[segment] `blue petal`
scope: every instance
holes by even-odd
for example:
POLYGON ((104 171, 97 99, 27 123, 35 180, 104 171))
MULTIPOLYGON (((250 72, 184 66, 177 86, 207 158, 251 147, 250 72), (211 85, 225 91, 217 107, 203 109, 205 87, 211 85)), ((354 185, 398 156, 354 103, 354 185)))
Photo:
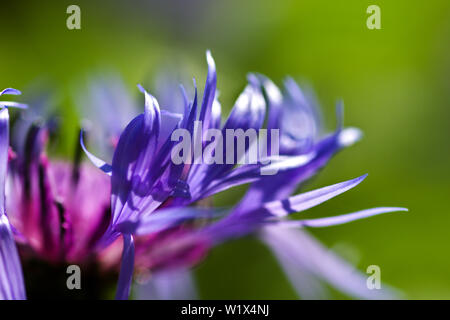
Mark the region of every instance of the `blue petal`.
POLYGON ((151 95, 144 91, 145 97, 145 112, 132 120, 127 126, 121 135, 114 154, 112 164, 112 178, 111 183, 113 219, 114 223, 118 221, 123 211, 125 220, 130 215, 135 208, 140 208, 154 200, 151 195, 152 191, 152 186, 157 182, 153 176, 152 165, 157 153, 157 146, 160 127, 160 112, 158 103, 151 95), (130 210, 123 210, 126 204, 130 210))
POLYGON ((207 129, 211 127, 211 114, 214 100, 216 91, 216 85, 217 81, 216 68, 214 60, 209 50, 206 53, 208 68, 208 73, 205 86, 202 104, 199 119, 202 123, 203 132, 205 133, 207 129))
POLYGON ((4 213, 6 208, 5 207, 5 189, 7 170, 8 157, 9 143, 9 114, 8 109, 4 108, 0 110, 0 215, 4 213))
POLYGON ((0 96, 5 94, 12 95, 21 95, 21 92, 19 90, 11 88, 7 88, 5 89, 0 92, 0 96))
POLYGON ((260 203, 277 200, 284 199, 290 196, 299 184, 310 178, 326 165, 333 155, 342 148, 350 145, 358 140, 361 136, 361 132, 355 128, 346 128, 326 137, 316 144, 311 152, 294 157, 288 158, 286 161, 276 162, 267 166, 264 170, 271 171, 279 165, 289 167, 289 159, 299 161, 299 165, 289 170, 282 169, 275 175, 267 177, 255 182, 249 189, 237 208, 240 211, 246 211, 252 208, 256 208, 260 203), (301 164, 302 157, 309 158, 301 164))
POLYGON ((203 218, 210 218, 215 216, 219 213, 211 210, 189 207, 183 208, 172 208, 162 209, 155 212, 142 215, 136 220, 125 221, 117 225, 116 228, 120 233, 142 235, 158 232, 178 225, 188 220, 203 218))
POLYGON ((8 219, 4 213, 0 213, 0 300, 22 300, 26 299, 22 270, 18 254, 8 219))
POLYGON ((123 246, 121 266, 116 294, 116 300, 127 300, 129 297, 132 280, 133 275, 135 251, 134 242, 133 236, 129 234, 123 234, 123 246))
POLYGON ((0 299, 26 299, 21 266, 13 236, 9 222, 5 212, 5 188, 7 169, 9 142, 9 114, 7 109, 0 109, 0 299))
POLYGON ((276 216, 284 216, 291 213, 303 211, 318 205, 340 194, 345 192, 354 187, 364 180, 367 174, 357 178, 308 192, 297 195, 284 200, 268 202, 263 207, 269 214, 276 216))
POLYGON ((224 126, 224 129, 243 129, 244 131, 250 128, 259 129, 262 127, 264 120, 266 108, 266 104, 263 96, 258 88, 252 84, 248 84, 237 100, 224 126))
POLYGON ((107 174, 107 175, 111 176, 112 172, 112 166, 89 152, 85 146, 83 138, 83 131, 81 131, 80 134, 80 143, 83 150, 91 162, 98 168, 107 174))

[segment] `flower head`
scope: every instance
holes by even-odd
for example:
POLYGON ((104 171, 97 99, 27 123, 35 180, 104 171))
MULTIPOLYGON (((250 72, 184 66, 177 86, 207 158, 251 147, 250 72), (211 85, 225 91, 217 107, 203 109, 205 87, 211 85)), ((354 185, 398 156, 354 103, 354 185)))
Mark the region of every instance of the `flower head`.
MULTIPOLYGON (((182 88, 183 101, 181 106, 161 109, 156 99, 139 85, 146 101, 144 111, 132 119, 121 132, 117 132, 121 119, 109 125, 112 139, 114 148, 111 164, 88 152, 80 133, 80 145, 93 164, 101 170, 96 172, 86 164, 49 160, 44 151, 48 133, 47 128, 34 125, 28 128, 25 141, 11 158, 11 191, 8 195, 8 209, 16 213, 8 220, 2 202, 0 251, 12 259, 13 277, 1 277, 0 288, 6 298, 24 297, 23 282, 12 233, 11 220, 17 231, 16 240, 26 244, 40 257, 52 263, 70 262, 99 263, 114 270, 121 262, 116 297, 124 300, 129 297, 134 271, 162 274, 176 270, 184 270, 196 264, 215 246, 225 241, 255 233, 274 251, 296 288, 307 288, 317 278, 323 279, 344 291, 359 297, 376 297, 363 290, 360 277, 351 275, 353 269, 333 255, 329 255, 301 229, 332 226, 383 213, 406 210, 398 207, 380 207, 327 218, 293 220, 287 218, 291 213, 305 211, 351 189, 360 183, 366 175, 305 193, 293 195, 296 188, 315 174, 339 151, 361 138, 359 129, 342 127, 342 108, 338 107, 338 127, 334 133, 322 137, 317 107, 291 78, 286 81, 284 93, 264 75, 249 74, 247 86, 238 98, 227 119, 222 124, 221 108, 216 91, 216 66, 211 54, 207 52, 208 72, 202 102, 198 101, 196 84, 191 100, 182 88), (238 165, 239 153, 233 136, 227 140, 212 139, 210 133, 227 137, 227 131, 232 130, 278 130, 280 134, 270 138, 262 145, 267 154, 254 163, 238 165), (236 206, 228 210, 197 206, 200 200, 241 184, 250 184, 247 192, 236 206), (179 129, 185 130, 194 139, 194 145, 182 154, 186 162, 178 163, 172 158, 179 145, 173 135, 179 129), (334 279, 326 267, 316 268, 322 262, 333 264, 339 277, 348 277, 349 283, 334 279), (233 161, 222 163, 209 161, 220 153, 231 153, 233 161), (274 169, 276 174, 267 176, 261 173, 274 169), (302 238, 305 246, 295 243, 302 238)), ((4 189, 8 156, 8 117, 2 123, 0 152, 5 166, 0 166, 0 184, 4 189)), ((244 143, 243 155, 253 152, 253 143, 244 143)), ((318 290, 306 289, 299 294, 312 298, 318 290)), ((7 109, 3 107, 0 112, 7 115, 7 109)), ((108 107, 103 106, 102 112, 108 112, 108 107)), ((109 118, 114 122, 114 112, 109 118)))

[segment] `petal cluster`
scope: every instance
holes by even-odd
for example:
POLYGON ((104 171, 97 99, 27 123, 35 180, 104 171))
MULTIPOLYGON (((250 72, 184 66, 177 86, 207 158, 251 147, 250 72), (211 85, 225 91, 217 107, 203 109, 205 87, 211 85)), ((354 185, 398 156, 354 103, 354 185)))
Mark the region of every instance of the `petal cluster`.
MULTIPOLYGON (((382 296, 367 291, 358 272, 337 256, 330 254, 303 229, 333 226, 389 212, 407 211, 398 207, 381 207, 316 219, 291 219, 289 215, 310 209, 355 187, 365 179, 366 175, 304 193, 295 194, 296 189, 313 176, 339 151, 360 139, 361 133, 357 128, 343 128, 341 103, 337 105, 338 125, 332 134, 323 134, 317 104, 310 94, 305 93, 293 79, 287 78, 281 91, 269 78, 259 74, 249 74, 247 85, 237 99, 227 118, 222 121, 222 110, 218 100, 216 65, 209 50, 206 55, 208 71, 201 102, 194 82, 194 94, 190 98, 182 86, 182 102, 173 101, 168 108, 161 108, 156 98, 139 86, 144 98, 144 111, 136 116, 120 131, 123 118, 108 110, 108 103, 114 103, 104 91, 96 96, 103 110, 98 114, 108 113, 109 140, 104 143, 114 147, 111 161, 104 161, 87 150, 84 140, 84 132, 80 132, 80 147, 95 166, 101 170, 95 173, 78 159, 72 164, 49 160, 44 151, 49 133, 49 127, 34 124, 27 129, 25 141, 12 156, 9 147, 9 120, 7 107, 25 107, 18 103, 0 101, 0 299, 25 299, 21 266, 14 240, 20 239, 46 260, 53 263, 101 259, 102 253, 119 248, 122 254, 111 264, 120 265, 116 299, 129 299, 134 272, 153 272, 157 275, 186 274, 186 269, 198 263, 216 244, 255 233, 272 250, 301 297, 314 298, 323 296, 325 288, 320 283, 325 281, 353 296, 364 298, 378 298, 382 296), (226 137, 229 130, 263 130, 277 130, 278 135, 268 137, 264 146, 267 154, 254 163, 239 165, 238 150, 233 138, 221 142, 211 138, 210 131, 226 137), (230 188, 249 184, 247 191, 233 208, 216 208, 210 205, 212 196, 230 188), (193 137, 194 145, 183 157, 186 161, 180 164, 172 159, 179 142, 172 136, 180 128, 193 137), (6 213, 5 194, 8 159, 11 164, 12 190, 9 202, 8 210, 15 211, 11 220, 6 213), (217 151, 233 154, 232 162, 218 163, 211 160, 217 151), (263 174, 275 170, 276 175, 263 174)), ((252 153, 253 143, 245 143, 243 154, 252 153)), ((18 94, 15 89, 5 89, 0 94, 18 94)))

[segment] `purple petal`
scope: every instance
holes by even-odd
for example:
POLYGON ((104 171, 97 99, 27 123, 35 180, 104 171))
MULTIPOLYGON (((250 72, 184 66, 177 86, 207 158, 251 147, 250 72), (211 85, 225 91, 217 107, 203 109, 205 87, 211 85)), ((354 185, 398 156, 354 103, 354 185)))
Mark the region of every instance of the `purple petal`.
POLYGON ((217 80, 216 69, 215 63, 209 50, 206 53, 208 68, 208 73, 204 91, 203 99, 199 119, 199 121, 202 121, 202 126, 204 134, 211 125, 211 114, 214 100, 216 91, 216 84, 217 80))
POLYGON ((4 108, 0 110, 0 215, 5 212, 5 189, 7 170, 8 159, 9 141, 9 114, 8 109, 4 108))
POLYGON ((214 99, 211 112, 211 127, 214 128, 220 128, 221 124, 221 105, 219 101, 218 102, 217 94, 216 97, 214 99))
POLYGON ((190 201, 196 201, 210 196, 236 186, 253 182, 262 179, 268 173, 279 173, 304 165, 313 158, 313 154, 308 154, 308 155, 281 157, 273 157, 268 165, 254 164, 243 165, 232 170, 225 172, 214 180, 209 180, 207 185, 198 186, 198 190, 194 189, 193 192, 197 196, 190 201))
POLYGON ((283 110, 282 106, 283 98, 282 94, 278 87, 268 78, 264 76, 258 75, 260 80, 268 101, 269 113, 267 121, 267 130, 274 129, 280 129, 280 125, 281 117, 283 110))
POLYGON ((112 166, 112 177, 111 181, 112 193, 112 201, 113 223, 118 222, 123 210, 125 215, 122 219, 127 219, 130 214, 137 208, 141 208, 154 200, 161 203, 151 197, 152 187, 155 182, 152 176, 152 162, 157 151, 157 146, 160 127, 160 116, 159 105, 153 97, 144 91, 145 97, 145 112, 132 120, 127 126, 121 135, 113 157, 112 166), (129 210, 124 210, 124 206, 128 206, 129 210))
POLYGON ((112 166, 107 163, 89 152, 85 146, 83 138, 83 131, 81 131, 80 134, 80 143, 83 150, 91 162, 98 168, 104 172, 108 175, 111 176, 112 172, 112 166))
POLYGON ((18 254, 11 230, 9 222, 5 214, 0 212, 0 300, 22 300, 26 299, 22 270, 18 254))
POLYGON ((367 174, 360 177, 350 180, 329 186, 308 192, 294 196, 284 200, 278 201, 274 201, 264 204, 263 208, 273 215, 278 216, 284 216, 291 213, 303 211, 320 204, 342 193, 343 193, 359 184, 367 175, 367 174))
POLYGON ((119 277, 118 285, 116 293, 116 300, 127 300, 129 297, 132 280, 133 275, 134 263, 134 250, 135 252, 133 236, 129 234, 123 234, 123 248, 121 266, 119 277))
POLYGON ((19 90, 11 88, 7 88, 5 89, 0 92, 0 96, 5 94, 12 95, 21 95, 21 92, 19 90))
POLYGON ((26 104, 14 102, 8 101, 0 101, 0 106, 6 107, 10 107, 22 109, 27 109, 28 107, 28 105, 26 104))
POLYGON ((141 235, 158 232, 178 225, 186 221, 186 220, 202 218, 210 218, 215 216, 215 213, 211 210, 189 207, 183 208, 172 208, 162 209, 155 212, 142 215, 136 220, 131 220, 120 223, 116 227, 117 230, 123 233, 141 235))
POLYGON ((266 104, 259 88, 252 84, 248 84, 237 100, 224 126, 223 130, 228 129, 243 129, 244 131, 250 128, 259 129, 262 127, 264 119, 266 107, 266 104))
MULTIPOLYGON (((245 131, 250 128, 255 129, 260 129, 263 124, 265 113, 265 102, 260 90, 250 83, 239 97, 228 118, 222 129, 222 135, 226 138, 226 129, 241 129, 245 131)), ((193 164, 188 180, 191 189, 193 198, 198 198, 202 197, 200 193, 196 193, 196 190, 204 191, 209 185, 214 180, 218 181, 228 172, 234 167, 237 162, 237 144, 234 142, 234 164, 193 164)), ((227 152, 230 152, 228 144, 232 142, 224 140, 223 147, 223 154, 226 158, 227 152)), ((247 143, 245 152, 250 148, 247 143)))
POLYGON ((280 127, 281 131, 280 152, 283 154, 298 154, 310 150, 317 137, 318 129, 320 122, 318 118, 316 104, 312 100, 307 98, 306 96, 294 80, 288 77, 285 82, 286 94, 283 100, 283 111, 281 117, 281 122, 280 127))
POLYGON ((290 226, 313 227, 325 227, 338 225, 348 223, 354 221, 385 213, 394 212, 403 212, 409 210, 405 208, 393 207, 380 207, 378 208, 374 208, 363 210, 357 212, 336 216, 323 218, 313 219, 300 220, 296 221, 287 221, 282 223, 290 226))
POLYGON ((0 299, 26 299, 21 266, 18 254, 9 222, 5 212, 5 187, 7 170, 9 141, 9 114, 7 109, 0 109, 0 299))
MULTIPOLYGON (((325 166, 334 154, 343 147, 348 145, 360 138, 360 130, 352 128, 348 128, 337 132, 325 138, 318 143, 311 152, 298 156, 299 157, 312 157, 292 170, 286 170, 286 172, 279 172, 275 175, 264 178, 254 183, 249 189, 237 208, 236 211, 243 212, 255 208, 257 204, 264 202, 272 201, 282 199, 289 197, 299 184, 312 177, 320 169, 325 166)), ((276 162, 267 168, 269 169, 272 166, 276 166, 276 162)))

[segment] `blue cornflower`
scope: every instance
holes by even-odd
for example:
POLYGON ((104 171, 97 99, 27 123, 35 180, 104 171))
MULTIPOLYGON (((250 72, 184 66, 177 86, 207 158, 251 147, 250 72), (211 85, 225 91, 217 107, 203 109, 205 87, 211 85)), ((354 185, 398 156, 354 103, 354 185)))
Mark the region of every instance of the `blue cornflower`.
MULTIPOLYGON (((221 108, 216 91, 217 74, 212 55, 207 51, 208 72, 202 102, 198 102, 197 91, 194 81, 194 96, 191 102, 183 88, 183 102, 179 112, 161 109, 157 100, 140 86, 146 100, 144 112, 135 117, 119 132, 121 119, 114 120, 114 115, 108 120, 114 147, 111 165, 88 152, 80 135, 81 145, 91 161, 109 177, 109 181, 99 179, 92 173, 78 175, 63 192, 68 208, 60 218, 55 211, 56 198, 47 177, 52 170, 46 158, 34 160, 40 175, 25 175, 25 180, 39 181, 40 191, 45 197, 27 197, 28 208, 40 208, 36 215, 41 224, 25 223, 29 231, 17 234, 35 240, 36 233, 42 241, 30 241, 33 248, 51 261, 79 260, 115 247, 118 240, 123 239, 121 264, 116 298, 125 300, 129 297, 133 274, 136 268, 162 274, 174 270, 183 270, 197 263, 214 246, 231 239, 255 233, 272 249, 301 295, 305 297, 318 297, 321 289, 315 278, 323 279, 351 295, 366 298, 378 297, 363 288, 364 280, 349 266, 332 254, 328 253, 305 232, 304 228, 332 226, 383 213, 407 210, 402 208, 388 207, 375 208, 328 218, 292 220, 286 218, 289 214, 306 210, 322 203, 358 185, 366 176, 360 177, 297 195, 292 195, 297 187, 323 167, 337 151, 357 141, 360 137, 359 129, 342 127, 342 109, 338 108, 339 122, 335 133, 321 137, 317 109, 292 79, 286 81, 284 95, 268 78, 261 75, 249 75, 248 84, 237 100, 226 121, 222 125, 221 108), (223 133, 229 129, 279 129, 279 150, 272 150, 272 141, 268 140, 266 146, 271 163, 261 161, 255 164, 214 163, 210 164, 198 160, 194 149, 187 154, 188 163, 175 163, 171 157, 178 141, 172 141, 172 133, 182 128, 198 139, 199 147, 204 151, 216 142, 210 141, 206 133, 211 128, 223 133), (194 206, 198 201, 235 186, 252 183, 242 200, 224 216, 224 210, 194 206), (88 203, 94 222, 77 212, 76 203, 88 203), (277 168, 278 174, 266 176, 260 173, 266 168, 277 168), (95 198, 91 189, 95 180, 100 196, 95 198), (195 133, 195 123, 201 123, 201 134, 195 133), (81 216, 87 227, 79 229, 81 216), (65 239, 61 245, 54 240, 61 236, 65 239), (78 188, 80 194, 72 195, 74 188, 78 188), (58 233, 50 226, 60 226, 58 233), (92 241, 76 241, 89 237, 92 241)), ((10 272, 0 274, 0 291, 2 299, 25 298, 21 269, 14 243, 13 234, 3 200, 0 215, 0 261, 10 272)), ((9 146, 7 109, 2 106, 0 136, 0 184, 4 193, 9 146)), ((60 165, 57 177, 69 177, 70 166, 60 165)), ((39 137, 42 131, 36 130, 30 137, 39 137)), ((223 152, 227 152, 228 143, 223 143, 223 152)), ((11 197, 14 203, 21 201, 11 197)), ((247 144, 244 151, 251 150, 247 144)))

